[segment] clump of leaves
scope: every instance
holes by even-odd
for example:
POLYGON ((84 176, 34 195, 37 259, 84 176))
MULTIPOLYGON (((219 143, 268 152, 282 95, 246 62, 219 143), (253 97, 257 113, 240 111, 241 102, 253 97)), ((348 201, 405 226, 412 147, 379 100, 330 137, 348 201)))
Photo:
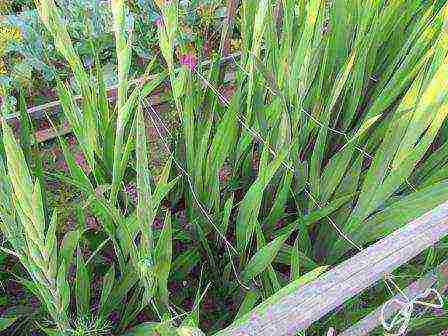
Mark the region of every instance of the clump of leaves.
MULTIPOLYGON (((182 134, 175 155, 184 179, 183 193, 187 206, 188 221, 197 227, 191 241, 199 241, 210 281, 221 282, 221 289, 231 282, 224 296, 241 303, 241 315, 310 268, 340 260, 346 252, 356 250, 388 233, 446 200, 446 173, 435 171, 433 148, 444 153, 447 93, 438 89, 445 86, 447 57, 446 32, 447 5, 445 1, 429 4, 414 2, 412 6, 396 3, 373 2, 365 6, 352 1, 341 3, 284 1, 279 9, 272 1, 243 1, 240 10, 241 19, 242 55, 236 67, 236 89, 231 100, 221 94, 220 65, 215 63, 209 69, 179 60, 185 66, 175 71, 174 42, 179 31, 177 2, 168 2, 162 7, 163 23, 159 28, 160 48, 168 66, 176 109, 182 126, 182 134), (218 177, 224 166, 230 167, 233 181, 239 180, 238 193, 233 194, 218 177), (274 263, 291 266, 290 279, 274 263), (424 183, 422 170, 432 169, 424 183), (244 286, 258 287, 256 296, 244 286), (395 31, 402 31, 406 38, 398 38, 395 31), (399 12, 401 20, 393 20, 399 12)), ((201 262, 199 258, 190 260, 189 269, 201 262)), ((443 154, 443 166, 448 162, 443 154)))
MULTIPOLYGON (((31 7, 16 14, 7 15, 2 23, 17 28, 21 33, 21 40, 8 46, 6 57, 8 65, 8 73, 2 78, 3 84, 13 88, 27 88, 43 92, 54 87, 56 76, 68 77, 68 70, 55 48, 50 35, 42 24, 36 9, 31 7), (44 78, 45 84, 41 83, 44 78)), ((111 16, 110 10, 106 7, 97 2, 82 2, 62 1, 58 4, 64 8, 64 20, 69 23, 67 28, 75 39, 75 48, 80 55, 83 63, 91 68, 95 58, 95 52, 92 47, 94 45, 102 63, 114 62, 112 34, 106 28, 111 16)))
POLYGON ((121 317, 120 323, 113 328, 123 331, 141 310, 151 304, 166 309, 167 299, 167 279, 171 261, 171 255, 167 247, 171 240, 170 216, 167 212, 164 226, 156 245, 151 233, 153 221, 161 202, 176 181, 169 181, 170 163, 168 162, 154 189, 147 162, 146 137, 141 113, 136 113, 138 102, 160 82, 161 75, 143 86, 139 86, 128 96, 129 86, 128 77, 130 57, 125 25, 125 8, 123 0, 111 3, 115 29, 120 32, 116 34, 119 85, 116 109, 118 116, 111 115, 103 82, 88 75, 73 47, 70 36, 62 23, 58 8, 52 0, 39 2, 39 9, 42 20, 54 38, 59 51, 67 60, 72 69, 83 96, 81 110, 68 87, 61 81, 58 87, 63 110, 74 128, 74 132, 90 167, 89 177, 76 163, 64 140, 60 139, 71 175, 70 182, 81 190, 93 212, 101 219, 108 238, 100 248, 111 242, 116 253, 117 263, 104 274, 101 294, 95 310, 91 312, 91 274, 83 252, 78 245, 84 233, 83 226, 67 233, 59 249, 56 238, 56 215, 47 219, 39 180, 34 181, 22 152, 9 126, 4 124, 4 140, 8 172, 3 169, 2 184, 5 188, 2 203, 11 206, 6 213, 10 215, 2 219, 2 230, 15 252, 8 250, 21 261, 33 281, 27 281, 45 305, 57 330, 64 334, 81 334, 89 328, 91 332, 104 329, 101 321, 105 321, 111 313, 118 310, 121 317), (137 177, 139 186, 138 205, 131 215, 120 207, 117 197, 121 189, 124 172, 128 168, 130 150, 135 148, 137 160, 137 177), (77 267, 71 295, 68 271, 73 262, 77 267), (109 184, 110 194, 99 194, 97 188, 109 184), (76 300, 75 315, 69 305, 72 297, 76 300), (131 118, 133 125, 130 133, 127 129, 131 118), (77 251, 75 261, 72 255, 77 251))

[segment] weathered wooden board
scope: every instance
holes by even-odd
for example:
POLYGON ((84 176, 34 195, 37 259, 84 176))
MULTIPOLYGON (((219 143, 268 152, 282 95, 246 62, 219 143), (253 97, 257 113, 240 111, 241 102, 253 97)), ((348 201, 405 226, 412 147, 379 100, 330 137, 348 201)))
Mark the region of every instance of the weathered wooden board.
MULTIPOLYGON (((28 108, 27 111, 31 118, 36 119, 41 119, 48 115, 53 115, 61 112, 60 101, 56 100, 42 105, 28 108)), ((154 106, 162 104, 166 102, 160 91, 154 91, 148 98, 149 103, 154 106)), ((239 53, 235 53, 220 59, 221 64, 232 63, 242 55, 239 53)), ((114 101, 116 97, 118 85, 107 87, 107 93, 109 101, 114 101)), ((0 122, 18 119, 18 113, 12 113, 5 116, 0 117, 0 122)), ((145 81, 149 81, 155 77, 151 76, 147 78, 141 77, 131 80, 132 85, 133 84, 141 83, 145 81)), ((234 74, 232 71, 226 73, 225 81, 232 81, 234 74)), ((201 63, 201 67, 208 67, 212 62, 211 60, 207 60, 201 63)), ((74 99, 79 102, 83 98, 80 96, 75 96, 74 99)))
MULTIPOLYGON (((57 115, 61 112, 60 100, 56 100, 45 104, 28 108, 27 111, 31 119, 38 120, 57 115)), ((59 136, 70 134, 72 130, 70 126, 64 125, 56 129, 50 128, 39 131, 35 133, 35 138, 38 143, 51 140, 59 136)), ((161 90, 156 90, 147 97, 147 103, 154 107, 157 111, 165 109, 160 106, 168 104, 169 100, 163 95, 161 90)), ((19 114, 15 112, 4 116, 0 116, 0 126, 2 122, 20 121, 19 114)), ((106 89, 108 100, 111 102, 115 101, 118 87, 119 86, 116 85, 109 87, 106 89)), ((220 60, 222 65, 233 62, 240 57, 240 53, 235 53, 220 60)), ((232 82, 234 79, 234 71, 226 71, 224 81, 227 82, 232 82)), ((136 84, 145 81, 149 81, 155 77, 150 76, 146 79, 140 77, 131 81, 131 83, 136 84)), ((209 59, 201 63, 201 66, 207 67, 212 63, 209 59)), ((75 96, 74 99, 78 102, 82 101, 82 96, 75 96)))
MULTIPOLYGON (((427 274, 422 278, 416 281, 406 288, 403 291, 407 298, 411 299, 411 300, 424 293, 428 288, 435 288, 441 293, 446 291, 448 284, 448 261, 445 261, 436 268, 427 274)), ((376 328, 381 325, 382 305, 359 321, 359 322, 342 332, 337 334, 339 336, 360 336, 367 335, 376 328)), ((402 295, 398 294, 386 302, 384 305, 388 304, 388 309, 384 311, 384 318, 387 319, 391 318, 394 314, 398 312, 399 306, 389 304, 395 300, 405 301, 402 295)))
POLYGON ((384 275, 391 272, 437 242, 448 234, 448 201, 439 206, 401 228, 344 262, 327 272, 314 281, 305 285, 298 290, 277 299, 269 309, 269 313, 241 324, 237 322, 225 329, 215 334, 215 336, 273 336, 294 335, 299 331, 307 329, 310 325, 349 299, 355 296, 384 277, 384 275))
MULTIPOLYGON (((61 112, 60 101, 56 100, 45 104, 28 108, 27 112, 32 119, 40 119, 53 115, 57 114, 61 112)), ((157 105, 163 103, 164 101, 161 97, 160 91, 154 91, 148 99, 152 105, 157 105)), ((116 99, 118 85, 112 86, 107 88, 108 100, 112 102, 116 99)), ((11 113, 6 116, 2 117, 0 121, 7 121, 15 119, 19 117, 18 113, 11 113)), ((132 81, 133 84, 138 83, 143 81, 143 78, 138 78, 132 81)), ((80 96, 74 96, 75 101, 80 102, 83 98, 80 96)), ((154 77, 150 77, 146 80, 150 80, 154 77)))

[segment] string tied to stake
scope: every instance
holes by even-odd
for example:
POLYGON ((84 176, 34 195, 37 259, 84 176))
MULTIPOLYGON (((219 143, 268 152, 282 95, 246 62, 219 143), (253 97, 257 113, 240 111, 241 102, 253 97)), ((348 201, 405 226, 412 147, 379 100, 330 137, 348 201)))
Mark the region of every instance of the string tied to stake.
POLYGON ((410 324, 412 315, 417 305, 437 309, 443 308, 444 302, 440 293, 435 288, 429 288, 417 295, 411 300, 404 296, 405 300, 395 299, 390 300, 382 306, 380 319, 383 327, 387 332, 391 332, 393 330, 397 330, 396 333, 390 333, 389 336, 400 336, 405 334, 410 324), (401 308, 399 309, 388 322, 386 318, 386 308, 395 304, 401 308), (429 298, 432 293, 438 301, 436 303, 425 301, 424 300, 429 298))

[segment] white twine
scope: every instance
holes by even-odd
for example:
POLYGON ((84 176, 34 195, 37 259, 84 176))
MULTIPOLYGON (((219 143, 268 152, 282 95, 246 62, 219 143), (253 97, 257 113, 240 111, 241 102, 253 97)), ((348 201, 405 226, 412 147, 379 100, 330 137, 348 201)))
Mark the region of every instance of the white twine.
POLYGON ((392 336, 400 336, 405 334, 410 324, 412 315, 416 305, 437 309, 443 308, 444 301, 440 293, 435 288, 429 288, 417 295, 411 300, 404 295, 405 301, 397 299, 393 299, 387 302, 382 306, 380 315, 381 323, 384 329, 389 332, 398 328, 397 332, 389 335, 392 336), (393 304, 395 304, 401 307, 393 317, 389 323, 386 319, 386 309, 393 304), (427 299, 432 293, 436 296, 438 303, 425 302, 420 299, 427 299))

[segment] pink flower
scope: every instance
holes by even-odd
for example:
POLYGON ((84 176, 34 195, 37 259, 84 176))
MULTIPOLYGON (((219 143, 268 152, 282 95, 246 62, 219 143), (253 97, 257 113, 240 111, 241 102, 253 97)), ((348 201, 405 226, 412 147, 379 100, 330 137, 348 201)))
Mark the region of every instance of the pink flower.
POLYGON ((69 170, 68 164, 66 163, 65 159, 62 159, 56 162, 56 169, 57 169, 64 172, 68 172, 69 170))
POLYGON ((160 16, 156 18, 155 23, 158 28, 162 28, 164 24, 163 22, 163 18, 160 16))
POLYGON ((195 55, 191 52, 188 53, 183 55, 181 55, 179 60, 181 65, 185 66, 187 68, 191 71, 192 71, 196 68, 197 64, 197 59, 195 55))
POLYGON ((85 173, 90 173, 90 167, 83 153, 81 152, 75 152, 74 155, 75 161, 78 166, 80 166, 85 173))

